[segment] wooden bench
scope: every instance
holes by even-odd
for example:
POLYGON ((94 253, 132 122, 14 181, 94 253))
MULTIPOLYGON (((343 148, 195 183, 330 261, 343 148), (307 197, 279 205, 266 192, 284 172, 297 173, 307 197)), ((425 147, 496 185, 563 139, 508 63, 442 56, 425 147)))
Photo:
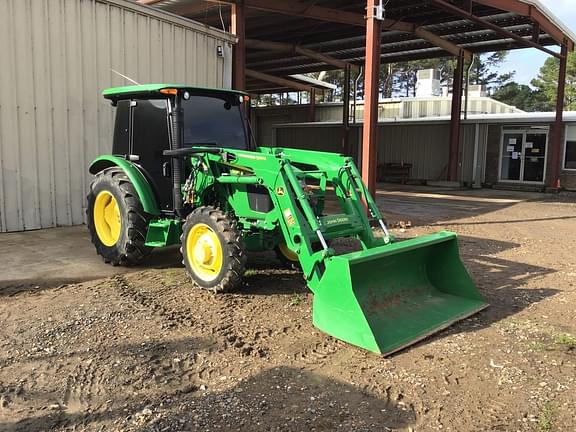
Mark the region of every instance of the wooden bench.
POLYGON ((378 165, 378 181, 397 181, 399 180, 401 184, 405 184, 410 178, 412 164, 404 163, 386 163, 378 165))

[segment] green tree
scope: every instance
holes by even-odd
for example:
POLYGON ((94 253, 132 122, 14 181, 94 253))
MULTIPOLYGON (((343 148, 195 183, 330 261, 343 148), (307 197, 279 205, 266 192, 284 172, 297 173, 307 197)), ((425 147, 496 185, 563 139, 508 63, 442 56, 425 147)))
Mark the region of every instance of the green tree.
MULTIPOLYGON (((540 70, 538 77, 531 82, 532 86, 544 94, 548 103, 548 109, 553 109, 556 102, 559 74, 559 59, 550 56, 546 61, 540 70)), ((576 55, 572 53, 568 56, 566 83, 566 93, 564 103, 564 107, 568 110, 576 110, 576 55)))
POLYGON ((500 74, 497 69, 507 58, 508 52, 502 51, 475 56, 470 67, 470 84, 479 85, 485 85, 490 94, 498 88, 511 81, 515 73, 510 73, 500 74))
MULTIPOLYGON (((442 86, 452 87, 454 71, 456 67, 456 59, 452 57, 441 58, 398 63, 394 64, 394 93, 398 95, 409 97, 414 96, 416 91, 417 75, 418 70, 434 68, 440 71, 442 86)), ((498 67, 506 60, 507 52, 495 52, 488 54, 475 56, 471 64, 465 66, 470 68, 469 78, 471 84, 481 85, 485 85, 490 93, 505 84, 511 81, 515 73, 508 73, 502 74, 497 71, 498 67)))
POLYGON ((494 91, 492 97, 497 100, 525 111, 534 112, 548 111, 552 108, 545 94, 540 90, 533 90, 530 86, 516 83, 517 82, 510 82, 500 87, 494 91))

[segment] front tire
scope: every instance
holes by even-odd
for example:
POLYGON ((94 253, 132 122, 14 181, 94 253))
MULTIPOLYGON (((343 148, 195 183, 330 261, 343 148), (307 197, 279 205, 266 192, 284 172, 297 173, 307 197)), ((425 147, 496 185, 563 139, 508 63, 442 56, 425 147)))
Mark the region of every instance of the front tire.
POLYGON ((233 290, 240 284, 245 268, 247 258, 243 248, 242 239, 235 220, 231 218, 219 209, 209 206, 196 208, 187 218, 183 227, 181 252, 183 257, 183 262, 189 275, 194 283, 199 287, 217 292, 225 292, 233 290))
POLYGON ((121 265, 128 266, 140 264, 150 253, 152 249, 145 246, 146 236, 149 219, 143 209, 137 194, 127 175, 120 168, 112 167, 97 173, 90 186, 90 190, 87 199, 87 224, 91 237, 92 242, 96 248, 98 254, 102 256, 105 262, 115 265, 121 265))

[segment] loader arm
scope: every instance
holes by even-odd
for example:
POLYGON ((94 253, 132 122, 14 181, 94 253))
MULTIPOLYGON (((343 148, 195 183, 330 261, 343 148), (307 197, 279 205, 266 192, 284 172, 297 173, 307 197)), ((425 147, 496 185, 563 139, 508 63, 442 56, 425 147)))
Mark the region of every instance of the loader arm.
POLYGON ((459 258, 456 233, 442 232, 405 241, 397 242, 390 236, 374 199, 368 192, 352 159, 337 154, 290 149, 260 147, 255 151, 223 150, 192 157, 191 166, 201 167, 196 174, 197 199, 200 203, 206 199, 202 194, 209 189, 238 220, 248 240, 254 232, 279 233, 280 238, 298 257, 307 285, 314 295, 313 308, 313 324, 330 335, 377 353, 390 354, 487 307, 459 258), (328 239, 353 238, 359 240, 360 250, 339 255, 329 246, 328 239), (337 214, 324 215, 322 201, 329 187, 334 191, 340 210, 337 214), (249 201, 251 189, 265 195, 270 204, 259 210, 252 208, 249 201), (378 222, 380 235, 375 235, 370 218, 378 222), (316 182, 316 190, 311 192, 306 183, 316 182))
MULTIPOLYGON (((226 200, 230 211, 234 213, 247 230, 254 228, 267 230, 280 229, 284 243, 297 254, 310 289, 314 291, 322 277, 324 266, 323 262, 335 252, 328 247, 327 240, 345 237, 355 237, 361 241, 364 249, 387 244, 390 240, 386 229, 383 238, 375 237, 363 206, 363 201, 367 203, 371 215, 383 224, 379 210, 364 186, 352 159, 336 154, 272 148, 260 148, 258 152, 231 151, 204 153, 206 171, 199 173, 196 180, 198 188, 197 196, 200 201, 204 199, 201 194, 211 182, 219 188, 222 200, 226 200), (310 193, 303 190, 302 183, 311 180, 318 180, 320 195, 324 195, 329 184, 333 186, 343 213, 327 216, 321 215, 322 205, 311 205, 310 193), (265 214, 252 211, 246 201, 246 185, 258 186, 266 190, 272 202, 271 210, 265 214), (322 244, 322 251, 315 250, 314 244, 322 244)), ((198 163, 193 161, 192 166, 198 163)))

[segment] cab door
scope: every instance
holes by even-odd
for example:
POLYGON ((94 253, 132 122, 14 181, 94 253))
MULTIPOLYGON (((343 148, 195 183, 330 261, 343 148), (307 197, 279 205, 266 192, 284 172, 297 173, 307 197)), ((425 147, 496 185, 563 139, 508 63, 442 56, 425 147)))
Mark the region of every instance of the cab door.
POLYGON ((169 212, 173 210, 172 183, 170 164, 170 158, 163 155, 163 151, 170 149, 170 136, 169 127, 168 104, 166 99, 152 99, 148 100, 132 100, 132 134, 131 155, 137 159, 136 163, 141 169, 152 185, 156 195, 160 209, 169 212))

